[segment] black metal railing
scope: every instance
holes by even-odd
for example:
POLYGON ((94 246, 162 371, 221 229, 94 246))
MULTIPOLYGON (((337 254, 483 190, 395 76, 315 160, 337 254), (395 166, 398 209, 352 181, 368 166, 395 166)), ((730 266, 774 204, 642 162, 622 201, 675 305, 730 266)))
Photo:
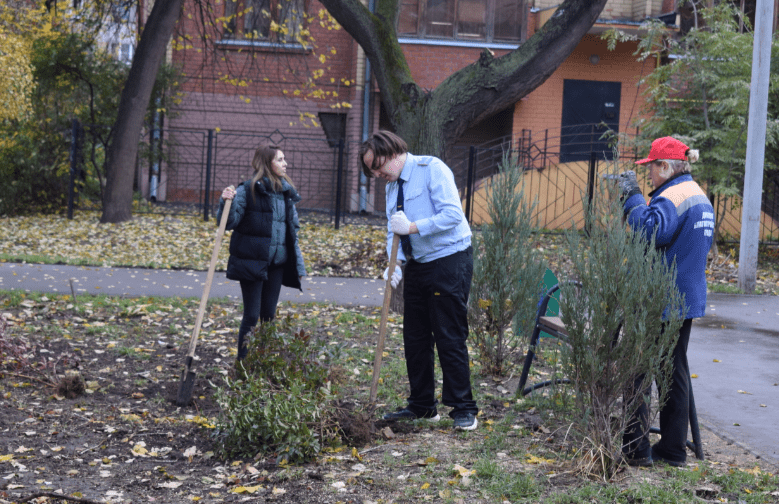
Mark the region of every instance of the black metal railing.
MULTIPOLYGON (((145 212, 198 212, 207 220, 215 214, 221 192, 224 187, 238 184, 251 176, 254 151, 260 143, 267 142, 279 146, 285 153, 288 164, 287 172, 302 197, 298 210, 337 227, 342 224, 359 223, 385 224, 384 182, 377 179, 369 179, 366 187, 360 188, 360 171, 357 158, 359 143, 318 137, 288 137, 278 130, 265 134, 222 132, 215 130, 168 130, 150 132, 144 140, 150 144, 160 138, 159 149, 147 148, 140 162, 137 190, 153 203, 145 206, 145 212)), ((606 173, 630 168, 637 157, 633 151, 621 156, 592 152, 576 153, 577 161, 561 162, 560 147, 566 140, 549 130, 536 134, 523 129, 516 138, 507 137, 476 145, 458 145, 451 148, 446 157, 462 197, 464 210, 470 222, 477 227, 483 221, 487 211, 484 190, 492 176, 497 174, 504 159, 514 160, 526 172, 524 192, 536 201, 535 217, 537 227, 552 231, 570 228, 573 223, 584 223, 582 201, 592 202, 606 173)), ((764 243, 779 243, 779 182, 767 179, 762 210, 769 216, 761 222, 761 238, 764 243)), ((733 212, 732 203, 714 201, 717 212, 733 212)), ((72 216, 74 201, 70 198, 67 215, 72 216)), ((73 149, 78 149, 82 142, 72 141, 73 149)), ((73 161, 72 173, 78 170, 77 161, 73 161)), ((83 159, 77 151, 71 160, 83 159)), ((740 214, 736 219, 736 230, 740 228, 740 214)), ((92 202, 91 207, 99 207, 100 202, 92 202)), ((565 156, 572 157, 569 148, 565 156)))

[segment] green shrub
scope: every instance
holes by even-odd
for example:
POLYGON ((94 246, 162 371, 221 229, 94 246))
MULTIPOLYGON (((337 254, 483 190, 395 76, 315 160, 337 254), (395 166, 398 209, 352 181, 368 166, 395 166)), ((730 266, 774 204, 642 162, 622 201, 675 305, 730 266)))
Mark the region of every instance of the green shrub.
POLYGON ((675 285, 676 264, 667 264, 660 252, 655 249, 654 239, 647 240, 642 233, 630 233, 622 218, 622 209, 615 196, 602 193, 600 208, 586 207, 587 233, 583 234, 575 229, 567 233, 568 249, 571 262, 571 273, 567 280, 580 282, 581 289, 568 281, 561 284, 560 315, 569 335, 562 353, 563 367, 569 375, 575 395, 574 426, 583 443, 581 460, 585 472, 609 478, 616 469, 621 457, 621 438, 630 417, 644 398, 641 391, 632 390, 635 376, 646 374, 645 386, 656 378, 661 404, 664 398, 672 367, 671 355, 683 318, 684 306, 683 299, 675 285), (662 332, 664 313, 669 314, 662 332))
POLYGON ((487 191, 488 211, 491 223, 483 224, 481 234, 474 237, 475 250, 474 271, 470 296, 469 321, 479 354, 479 359, 485 371, 500 375, 506 371, 506 367, 520 346, 527 340, 532 329, 538 302, 544 291, 543 276, 546 270, 541 254, 532 246, 531 239, 536 231, 532 225, 532 205, 525 200, 522 184, 522 170, 508 156, 504 156, 500 173, 488 182, 487 191))
MULTIPOLYGON (((28 214, 37 212, 52 213, 59 211, 67 204, 70 180, 72 123, 75 118, 82 126, 78 135, 79 152, 76 164, 75 193, 85 204, 101 200, 106 176, 106 150, 113 137, 112 125, 115 121, 121 91, 130 68, 98 47, 90 32, 70 33, 58 32, 59 26, 48 36, 36 38, 31 45, 30 63, 35 85, 31 88, 31 109, 28 116, 0 121, 0 179, 7 183, 0 184, 0 215, 28 214)), ((166 107, 179 76, 178 71, 169 65, 163 65, 159 72, 147 114, 150 118, 153 110, 166 107)))
POLYGON ((275 324, 261 324, 251 335, 247 357, 236 365, 236 379, 226 379, 226 387, 217 389, 217 401, 222 409, 216 423, 215 435, 218 454, 224 458, 253 457, 259 453, 276 455, 280 462, 304 461, 312 458, 329 443, 339 439, 333 404, 333 392, 337 385, 331 377, 338 376, 338 368, 332 364, 338 359, 339 351, 310 336, 303 331, 293 332, 288 330, 288 320, 275 324))
POLYGON ((0 215, 10 215, 28 213, 37 211, 50 212, 58 210, 66 204, 69 171, 68 160, 68 141, 63 132, 44 128, 30 121, 19 123, 8 123, 0 126, 0 177, 4 182, 0 187, 0 215))

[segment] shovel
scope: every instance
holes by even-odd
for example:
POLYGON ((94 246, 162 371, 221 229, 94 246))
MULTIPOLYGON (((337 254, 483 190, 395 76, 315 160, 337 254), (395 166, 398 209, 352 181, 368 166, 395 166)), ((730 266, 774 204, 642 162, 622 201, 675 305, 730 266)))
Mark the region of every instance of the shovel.
POLYGON ((374 403, 376 399, 379 374, 382 360, 388 315, 392 292, 391 279, 391 272, 396 264, 399 241, 399 235, 395 234, 392 243, 388 273, 385 288, 378 341, 375 353, 374 365, 372 382, 370 390, 370 403, 374 403))
POLYGON ((219 227, 217 231, 214 248, 205 283, 204 288, 199 307, 193 332, 189 344, 189 349, 185 359, 185 365, 181 377, 176 402, 177 406, 186 406, 191 402, 196 375, 192 368, 195 350, 207 302, 209 295, 222 238, 225 230, 232 199, 227 199, 225 202, 219 227))

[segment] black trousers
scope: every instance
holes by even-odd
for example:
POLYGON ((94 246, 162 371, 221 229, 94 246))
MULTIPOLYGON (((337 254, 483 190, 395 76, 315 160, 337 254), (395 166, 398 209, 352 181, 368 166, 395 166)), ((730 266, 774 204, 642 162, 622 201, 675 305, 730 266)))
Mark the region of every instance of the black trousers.
POLYGON ((412 260, 407 263, 404 276, 404 328, 403 333, 406 363, 410 386, 408 409, 420 416, 434 416, 437 412, 437 401, 435 397, 434 360, 434 345, 437 349, 443 376, 442 403, 452 408, 450 416, 466 412, 477 414, 478 409, 472 395, 470 376, 469 357, 466 342, 468 336, 467 305, 473 271, 473 253, 470 247, 466 250, 426 263, 420 263, 412 260))
POLYGON ((255 327, 258 321, 267 322, 274 319, 282 285, 283 265, 268 266, 268 279, 264 281, 240 281, 243 303, 243 315, 238 334, 238 352, 237 359, 242 360, 248 352, 245 336, 255 327))
MULTIPOLYGON (((670 389, 665 403, 659 412, 661 440, 650 448, 648 437, 649 425, 649 409, 643 401, 629 422, 623 437, 623 451, 629 458, 640 458, 647 457, 651 454, 676 462, 686 462, 686 446, 689 423, 689 405, 690 375, 687 357, 687 350, 693 319, 686 319, 679 331, 679 337, 673 352, 673 370, 670 389)), ((644 384, 644 376, 639 376, 634 384, 635 390, 644 390, 643 394, 648 395, 651 387, 644 384)))

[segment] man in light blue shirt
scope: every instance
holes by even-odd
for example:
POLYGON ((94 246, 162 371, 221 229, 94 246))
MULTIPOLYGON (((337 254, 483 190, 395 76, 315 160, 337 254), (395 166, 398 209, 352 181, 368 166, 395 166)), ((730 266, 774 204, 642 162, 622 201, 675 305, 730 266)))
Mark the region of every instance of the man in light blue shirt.
POLYGON ((444 162, 432 156, 416 156, 408 152, 407 145, 399 136, 387 131, 379 131, 362 144, 359 154, 365 176, 386 179, 386 208, 388 220, 387 249, 389 254, 394 235, 400 235, 403 250, 398 250, 398 263, 393 272, 385 271, 385 280, 390 274, 392 287, 397 287, 403 274, 400 265, 405 263, 404 304, 404 344, 410 390, 407 406, 384 416, 388 420, 424 418, 438 420, 434 373, 434 345, 437 349, 443 376, 442 402, 453 409, 449 413, 457 430, 474 430, 477 426, 478 409, 471 392, 469 359, 466 341, 468 335, 467 306, 473 268, 470 228, 464 215, 452 172, 444 162))

